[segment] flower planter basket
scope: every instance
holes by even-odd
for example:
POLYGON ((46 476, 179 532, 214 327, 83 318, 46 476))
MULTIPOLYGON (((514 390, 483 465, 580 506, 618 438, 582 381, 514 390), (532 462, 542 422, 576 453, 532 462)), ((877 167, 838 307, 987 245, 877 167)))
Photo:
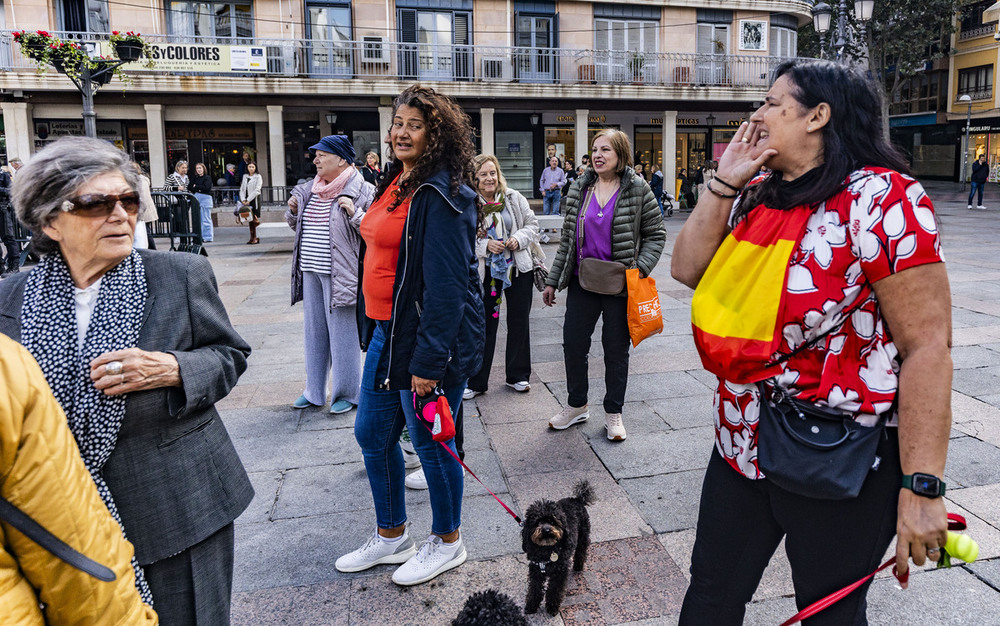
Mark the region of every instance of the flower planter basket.
POLYGON ((114 46, 116 55, 120 60, 127 61, 133 61, 137 60, 142 56, 143 46, 140 44, 128 42, 115 42, 114 46))
POLYGON ((26 56, 33 59, 40 59, 44 56, 47 46, 43 44, 26 44, 25 47, 26 56))

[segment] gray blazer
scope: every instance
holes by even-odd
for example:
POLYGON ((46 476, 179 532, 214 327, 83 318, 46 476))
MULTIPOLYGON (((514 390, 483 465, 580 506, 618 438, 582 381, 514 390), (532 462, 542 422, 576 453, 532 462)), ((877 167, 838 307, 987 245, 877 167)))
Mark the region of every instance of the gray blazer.
MULTIPOLYGON (((102 471, 119 510, 128 537, 134 545, 139 564, 151 564, 189 548, 232 522, 249 505, 254 493, 245 469, 213 404, 228 395, 247 365, 250 347, 233 329, 219 295, 214 275, 208 260, 193 254, 141 250, 149 290, 137 347, 149 351, 163 351, 174 355, 179 362, 182 388, 163 388, 129 394, 125 416, 115 449, 102 471)), ((24 283, 30 273, 22 273, 0 282, 0 332, 20 342, 24 283)))

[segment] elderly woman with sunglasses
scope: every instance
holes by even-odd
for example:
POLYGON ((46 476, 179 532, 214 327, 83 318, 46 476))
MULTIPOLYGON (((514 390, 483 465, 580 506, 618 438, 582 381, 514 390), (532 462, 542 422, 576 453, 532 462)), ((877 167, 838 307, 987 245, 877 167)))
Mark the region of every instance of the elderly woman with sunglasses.
POLYGON ((0 332, 23 344, 39 363, 47 381, 63 409, 87 467, 106 506, 135 547, 136 586, 144 600, 154 606, 163 623, 228 624, 233 568, 234 520, 250 503, 254 490, 213 404, 227 395, 245 368, 250 348, 230 325, 208 261, 196 255, 132 249, 133 232, 139 208, 138 177, 127 156, 106 141, 65 136, 37 154, 19 173, 11 193, 18 218, 35 233, 32 244, 43 257, 33 270, 0 283, 0 332))

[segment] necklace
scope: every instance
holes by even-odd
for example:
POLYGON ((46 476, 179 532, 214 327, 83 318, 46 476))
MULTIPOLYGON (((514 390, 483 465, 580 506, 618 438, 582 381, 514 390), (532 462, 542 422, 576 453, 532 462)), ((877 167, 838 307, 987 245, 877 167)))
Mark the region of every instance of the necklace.
POLYGON ((603 211, 606 205, 619 187, 619 182, 616 178, 612 183, 608 191, 606 185, 604 189, 601 187, 604 181, 598 180, 595 191, 595 197, 598 203, 599 210, 598 217, 603 217, 603 211), (604 200, 601 200, 602 191, 605 191, 604 200))

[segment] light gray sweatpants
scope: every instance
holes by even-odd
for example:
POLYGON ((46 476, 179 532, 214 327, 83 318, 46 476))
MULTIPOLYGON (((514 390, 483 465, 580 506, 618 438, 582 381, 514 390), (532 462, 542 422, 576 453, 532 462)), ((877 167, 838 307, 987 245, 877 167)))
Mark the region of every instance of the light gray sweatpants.
POLYGON ((329 376, 331 384, 331 404, 342 398, 357 406, 362 372, 362 361, 357 328, 355 305, 330 308, 331 284, 329 275, 306 271, 303 274, 303 290, 305 357, 307 383, 304 395, 309 402, 321 406, 326 404, 326 381, 329 376))

